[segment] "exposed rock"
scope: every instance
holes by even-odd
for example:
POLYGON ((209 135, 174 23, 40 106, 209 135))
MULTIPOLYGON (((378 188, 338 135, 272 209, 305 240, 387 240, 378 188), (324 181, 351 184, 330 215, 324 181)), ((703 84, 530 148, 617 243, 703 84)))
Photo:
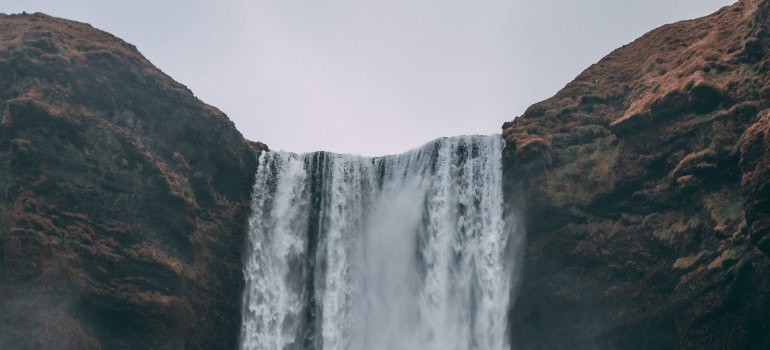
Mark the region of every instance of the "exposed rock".
POLYGON ((256 161, 253 152, 267 149, 263 144, 248 144, 223 113, 197 100, 190 91, 151 65, 133 46, 85 24, 35 14, 0 16, 0 225, 0 348, 127 349, 235 348, 238 342, 242 285, 241 252, 256 161))
POLYGON ((504 125, 503 135, 510 142, 504 154, 509 187, 526 193, 528 243, 520 290, 511 318, 514 348, 671 349, 770 349, 770 138, 770 58, 769 3, 764 0, 743 0, 710 16, 664 26, 619 49, 592 66, 554 96, 529 108, 523 115, 504 125))

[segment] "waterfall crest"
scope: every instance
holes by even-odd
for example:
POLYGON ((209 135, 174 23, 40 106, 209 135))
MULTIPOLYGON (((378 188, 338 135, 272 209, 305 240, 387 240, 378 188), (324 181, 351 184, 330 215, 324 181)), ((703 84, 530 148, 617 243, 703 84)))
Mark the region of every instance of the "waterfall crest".
POLYGON ((241 345, 243 349, 503 349, 509 346, 506 337, 506 321, 521 237, 515 219, 506 215, 502 193, 501 136, 495 135, 442 138, 404 154, 374 158, 318 152, 298 155, 286 152, 263 152, 254 187, 246 263, 241 345))

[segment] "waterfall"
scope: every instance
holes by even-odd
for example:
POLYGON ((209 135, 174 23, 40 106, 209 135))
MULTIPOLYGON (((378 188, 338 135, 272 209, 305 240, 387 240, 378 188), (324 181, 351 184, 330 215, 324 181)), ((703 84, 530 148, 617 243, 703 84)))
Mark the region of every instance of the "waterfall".
POLYGON ((286 152, 265 152, 260 156, 254 189, 246 258, 241 347, 247 349, 508 349, 506 320, 522 234, 517 229, 516 220, 506 214, 502 191, 501 136, 494 135, 442 138, 404 154, 374 158, 318 152, 298 155, 286 152))

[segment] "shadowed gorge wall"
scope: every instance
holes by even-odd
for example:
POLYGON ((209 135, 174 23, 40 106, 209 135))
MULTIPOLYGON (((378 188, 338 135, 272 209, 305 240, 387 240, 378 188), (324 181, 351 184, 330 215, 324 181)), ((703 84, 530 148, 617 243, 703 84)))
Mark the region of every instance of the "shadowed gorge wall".
POLYGON ((152 66, 133 46, 85 24, 37 15, 0 15, 0 263, 0 349, 56 348, 83 349, 108 348, 233 348, 237 347, 242 286, 241 252, 256 161, 252 152, 263 145, 247 143, 224 114, 196 99, 190 91, 152 66))

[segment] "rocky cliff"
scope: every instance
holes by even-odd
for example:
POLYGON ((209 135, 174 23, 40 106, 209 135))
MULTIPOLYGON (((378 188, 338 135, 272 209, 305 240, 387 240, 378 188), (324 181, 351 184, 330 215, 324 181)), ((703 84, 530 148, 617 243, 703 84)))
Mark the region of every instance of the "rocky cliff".
MULTIPOLYGON (((515 349, 643 349, 770 349, 770 80, 770 3, 765 0, 743 0, 708 17, 664 26, 619 49, 591 67, 552 98, 530 107, 525 114, 504 125, 506 189, 512 204, 526 209, 528 240, 520 288, 509 320, 515 349)), ((38 15, 0 15, 0 343, 0 348, 236 348, 243 283, 241 252, 257 153, 266 147, 245 141, 224 114, 196 99, 190 91, 152 66, 133 46, 85 24, 38 15)))
POLYGON ((770 146, 770 5, 769 1, 743 0, 710 16, 664 26, 615 51, 585 71, 553 97, 529 108, 523 115, 502 126, 507 143, 505 165, 512 192, 525 194, 528 240, 520 291, 510 319, 515 349, 563 348, 630 349, 770 349, 770 146))
POLYGON ((0 349, 47 348, 95 349, 100 348, 235 348, 238 342, 242 285, 241 248, 256 162, 252 151, 264 146, 247 143, 224 114, 198 100, 190 91, 155 68, 133 46, 88 25, 38 14, 0 15, 0 251, 0 349))

